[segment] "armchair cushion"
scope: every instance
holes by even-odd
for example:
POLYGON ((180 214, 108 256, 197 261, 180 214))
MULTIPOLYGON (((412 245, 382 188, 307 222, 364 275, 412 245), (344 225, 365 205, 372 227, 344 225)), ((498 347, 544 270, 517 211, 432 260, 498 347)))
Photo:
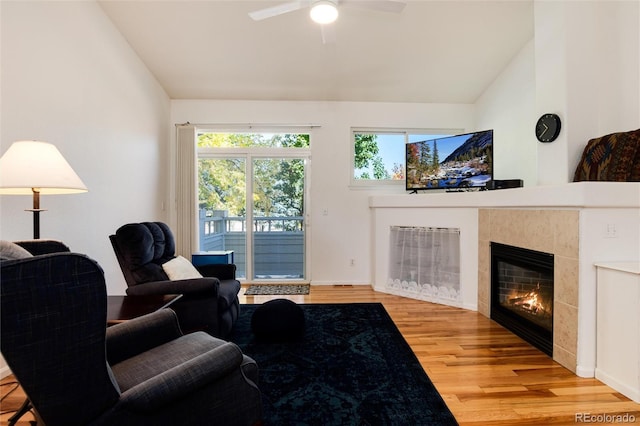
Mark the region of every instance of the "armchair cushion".
POLYGON ((113 365, 177 338, 182 335, 175 312, 170 309, 164 309, 150 314, 135 318, 108 328, 106 333, 107 347, 107 359, 109 364, 113 365))
MULTIPOLYGON (((214 382, 240 368, 243 356, 239 348, 234 343, 223 343, 222 345, 194 357, 186 359, 172 367, 158 373, 151 370, 145 372, 150 376, 141 382, 140 378, 132 377, 132 386, 122 393, 122 402, 124 406, 135 411, 141 411, 152 412, 160 409, 165 405, 195 392, 210 383, 214 382)), ((160 354, 165 353, 159 347, 160 354)), ((190 342, 181 342, 185 345, 190 342)), ((139 362, 145 362, 141 358, 139 362)), ((119 378, 124 380, 123 375, 119 378)))
POLYGON ((215 338, 203 332, 194 332, 180 337, 141 353, 111 366, 121 391, 125 392, 138 384, 176 368, 187 370, 194 367, 184 364, 194 360, 196 365, 204 363, 208 365, 205 371, 200 373, 214 373, 214 376, 220 376, 231 370, 239 368, 242 361, 242 353, 238 347, 233 344, 215 338), (226 345, 234 346, 231 351, 227 350, 220 351, 209 361, 204 358, 198 358, 226 345))
POLYGON ((22 259, 32 257, 31 253, 17 244, 8 241, 0 240, 0 260, 9 260, 22 259))
POLYGON ((167 225, 161 222, 145 222, 141 224, 126 224, 119 228, 114 235, 124 261, 132 272, 137 283, 152 281, 167 280, 168 278, 161 265, 174 257, 175 249, 175 243, 170 230, 167 225))
POLYGON ((170 280, 176 280, 198 278, 202 278, 202 275, 188 260, 181 256, 178 256, 161 265, 165 273, 166 273, 170 280))
POLYGON ((66 252, 70 252, 70 248, 64 243, 58 240, 50 239, 34 239, 30 240, 24 240, 14 241, 14 243, 25 249, 30 253, 35 256, 45 254, 66 252))

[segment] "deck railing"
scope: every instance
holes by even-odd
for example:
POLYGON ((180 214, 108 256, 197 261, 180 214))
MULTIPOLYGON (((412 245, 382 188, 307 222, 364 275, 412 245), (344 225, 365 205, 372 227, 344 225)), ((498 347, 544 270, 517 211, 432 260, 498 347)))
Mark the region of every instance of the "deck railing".
MULTIPOLYGON (((254 249, 254 278, 304 278, 304 228, 303 217, 254 217, 252 225, 254 249)), ((246 236, 247 226, 245 217, 228 217, 223 212, 215 214, 210 215, 201 213, 199 230, 200 246, 200 251, 234 250, 234 262, 237 267, 237 277, 246 279, 246 236)))

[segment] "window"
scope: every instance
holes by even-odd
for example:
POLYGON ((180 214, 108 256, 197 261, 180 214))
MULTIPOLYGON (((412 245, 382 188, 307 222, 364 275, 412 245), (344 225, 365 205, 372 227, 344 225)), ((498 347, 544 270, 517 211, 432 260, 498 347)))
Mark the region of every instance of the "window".
POLYGON ((352 129, 352 167, 351 182, 353 186, 403 185, 405 178, 405 143, 432 139, 463 132, 459 129, 434 129, 412 130, 388 130, 352 129))

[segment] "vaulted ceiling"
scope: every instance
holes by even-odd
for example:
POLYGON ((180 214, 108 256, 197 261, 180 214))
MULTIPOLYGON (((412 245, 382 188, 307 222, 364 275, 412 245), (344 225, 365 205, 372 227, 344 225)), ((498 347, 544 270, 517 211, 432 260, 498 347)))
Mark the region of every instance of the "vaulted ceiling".
POLYGON ((486 1, 482 0, 409 0, 401 14, 383 12, 341 5, 339 18, 332 26, 335 42, 323 44, 320 27, 309 19, 308 8, 255 22, 247 13, 288 1, 202 0, 97 0, 103 10, 164 88, 172 99, 269 100, 317 100, 400 102, 473 103, 500 73, 521 48, 533 38, 533 5, 531 0, 486 1))

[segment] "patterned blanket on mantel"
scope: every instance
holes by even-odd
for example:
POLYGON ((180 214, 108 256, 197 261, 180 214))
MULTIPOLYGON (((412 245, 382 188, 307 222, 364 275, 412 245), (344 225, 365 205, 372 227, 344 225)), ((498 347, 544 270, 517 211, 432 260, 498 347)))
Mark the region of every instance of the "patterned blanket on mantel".
POLYGON ((640 129, 633 131, 615 133, 590 140, 584 150, 574 175, 574 182, 585 181, 640 182, 640 129))

